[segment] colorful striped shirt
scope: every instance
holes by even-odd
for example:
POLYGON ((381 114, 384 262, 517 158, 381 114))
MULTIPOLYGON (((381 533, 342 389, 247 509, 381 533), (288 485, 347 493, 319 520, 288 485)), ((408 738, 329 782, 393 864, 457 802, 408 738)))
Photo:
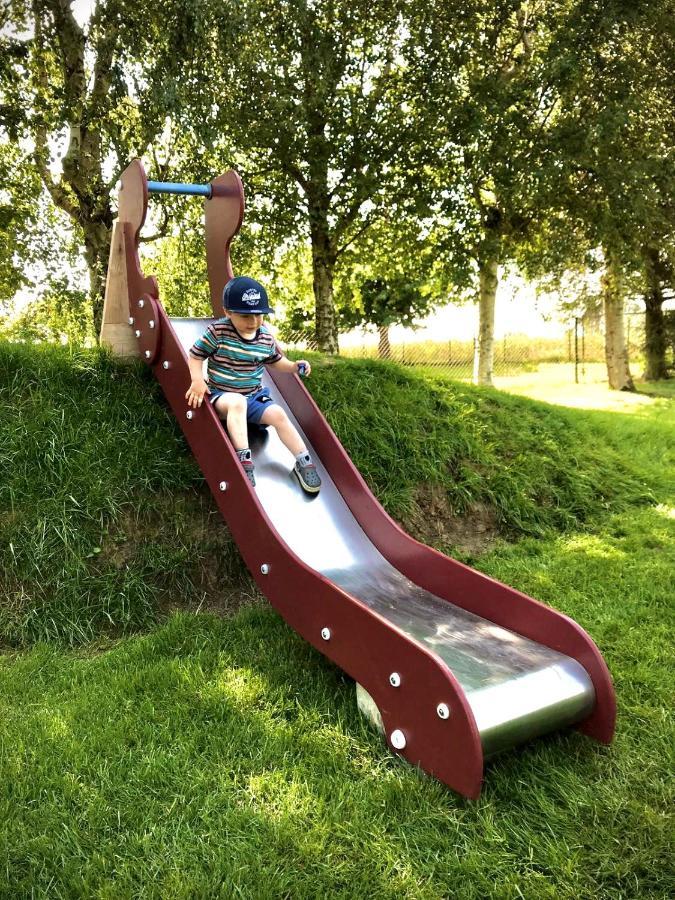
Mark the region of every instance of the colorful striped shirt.
POLYGON ((218 390, 249 394, 260 388, 262 378, 263 365, 274 363, 282 358, 274 337, 263 324, 251 341, 242 338, 232 324, 229 318, 225 317, 209 325, 204 334, 194 343, 189 352, 192 357, 199 359, 208 359, 208 380, 209 386, 218 390))

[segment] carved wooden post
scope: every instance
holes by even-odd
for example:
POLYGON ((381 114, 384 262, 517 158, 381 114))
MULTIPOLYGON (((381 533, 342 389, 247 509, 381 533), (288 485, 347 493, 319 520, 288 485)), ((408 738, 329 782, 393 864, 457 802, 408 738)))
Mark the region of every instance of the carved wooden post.
POLYGON ((205 201, 205 233, 207 268, 213 314, 218 318, 223 316, 222 296, 224 286, 234 276, 230 258, 230 243, 240 228, 244 213, 244 194, 241 179, 234 170, 229 170, 211 182, 212 196, 205 201))
MULTIPOLYGON (((122 175, 118 204, 118 218, 114 221, 108 268, 100 340, 101 344, 110 347, 115 355, 124 358, 134 358, 140 355, 138 343, 133 328, 129 325, 130 307, 129 288, 127 274, 127 242, 132 235, 136 251, 139 232, 145 219, 147 208, 147 179, 140 160, 133 160, 122 175)), ((149 293, 157 297, 156 284, 152 278, 152 283, 147 286, 149 293)))
POLYGON ((139 356, 138 344, 133 331, 129 326, 129 309, 124 230, 123 224, 118 218, 113 225, 112 237, 108 267, 102 323, 100 335, 100 343, 110 348, 117 357, 131 358, 139 356))

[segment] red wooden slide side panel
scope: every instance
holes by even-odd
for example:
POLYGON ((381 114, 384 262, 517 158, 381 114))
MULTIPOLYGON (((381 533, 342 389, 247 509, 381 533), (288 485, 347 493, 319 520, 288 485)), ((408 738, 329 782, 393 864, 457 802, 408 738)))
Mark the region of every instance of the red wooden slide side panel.
POLYGON ((604 743, 611 742, 615 729, 616 703, 611 676, 602 656, 589 635, 573 620, 559 612, 414 540, 391 519, 372 494, 305 387, 297 378, 271 371, 273 380, 293 410, 301 426, 361 527, 383 556, 413 583, 464 609, 577 660, 587 670, 595 689, 596 703, 592 714, 577 725, 581 731, 604 743))

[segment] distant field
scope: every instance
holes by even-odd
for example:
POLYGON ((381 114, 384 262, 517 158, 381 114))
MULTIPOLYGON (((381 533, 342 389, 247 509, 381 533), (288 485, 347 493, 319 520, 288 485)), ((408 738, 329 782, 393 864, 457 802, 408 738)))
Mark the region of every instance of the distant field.
MULTIPOLYGON (((535 338, 519 333, 495 341, 494 356, 494 379, 505 379, 541 375, 543 383, 592 383, 606 380, 603 342, 599 335, 587 340, 576 356, 574 346, 568 335, 552 339, 535 338)), ((392 343, 386 359, 407 366, 420 367, 448 372, 453 379, 470 381, 473 374, 474 341, 411 341, 403 343, 392 343)), ((344 358, 378 359, 378 346, 370 344, 346 346, 340 352, 344 358)), ((633 375, 637 378, 644 367, 644 361, 638 344, 632 344, 629 349, 633 375)), ((496 386, 505 386, 496 382, 496 386)))

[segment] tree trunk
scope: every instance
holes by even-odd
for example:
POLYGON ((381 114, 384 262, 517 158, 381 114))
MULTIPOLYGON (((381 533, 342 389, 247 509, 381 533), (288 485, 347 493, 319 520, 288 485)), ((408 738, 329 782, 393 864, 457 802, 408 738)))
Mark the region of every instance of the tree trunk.
POLYGON ((83 226, 85 249, 85 255, 89 273, 90 285, 90 295, 94 327, 94 332, 98 337, 100 333, 105 293, 105 287, 112 228, 103 221, 87 221, 83 226))
POLYGON ((389 325, 380 325, 378 328, 378 335, 379 339, 378 344, 378 358, 383 359, 391 359, 391 347, 389 333, 389 325))
POLYGON ((496 242, 490 242, 482 251, 479 257, 479 318, 478 335, 474 355, 473 383, 477 385, 491 385, 493 376, 494 350, 494 330, 496 294, 498 283, 498 275, 499 255, 496 242))
POLYGON ((605 355, 610 389, 626 391, 634 391, 635 387, 630 373, 628 355, 624 331, 624 306, 620 270, 610 254, 605 253, 606 266, 602 281, 602 289, 605 320, 605 355))
POLYGON ((644 250, 645 274, 646 283, 644 296, 645 308, 645 349, 646 365, 644 375, 645 380, 650 381, 662 380, 668 378, 666 359, 666 343, 665 324, 662 306, 664 301, 661 282, 658 272, 658 250, 649 247, 644 250))
POLYGON ((313 286, 315 301, 315 324, 317 344, 320 351, 332 354, 339 353, 337 322, 334 305, 333 284, 333 275, 335 263, 335 253, 331 243, 327 214, 323 209, 314 209, 310 216, 311 226, 313 276, 313 286))

